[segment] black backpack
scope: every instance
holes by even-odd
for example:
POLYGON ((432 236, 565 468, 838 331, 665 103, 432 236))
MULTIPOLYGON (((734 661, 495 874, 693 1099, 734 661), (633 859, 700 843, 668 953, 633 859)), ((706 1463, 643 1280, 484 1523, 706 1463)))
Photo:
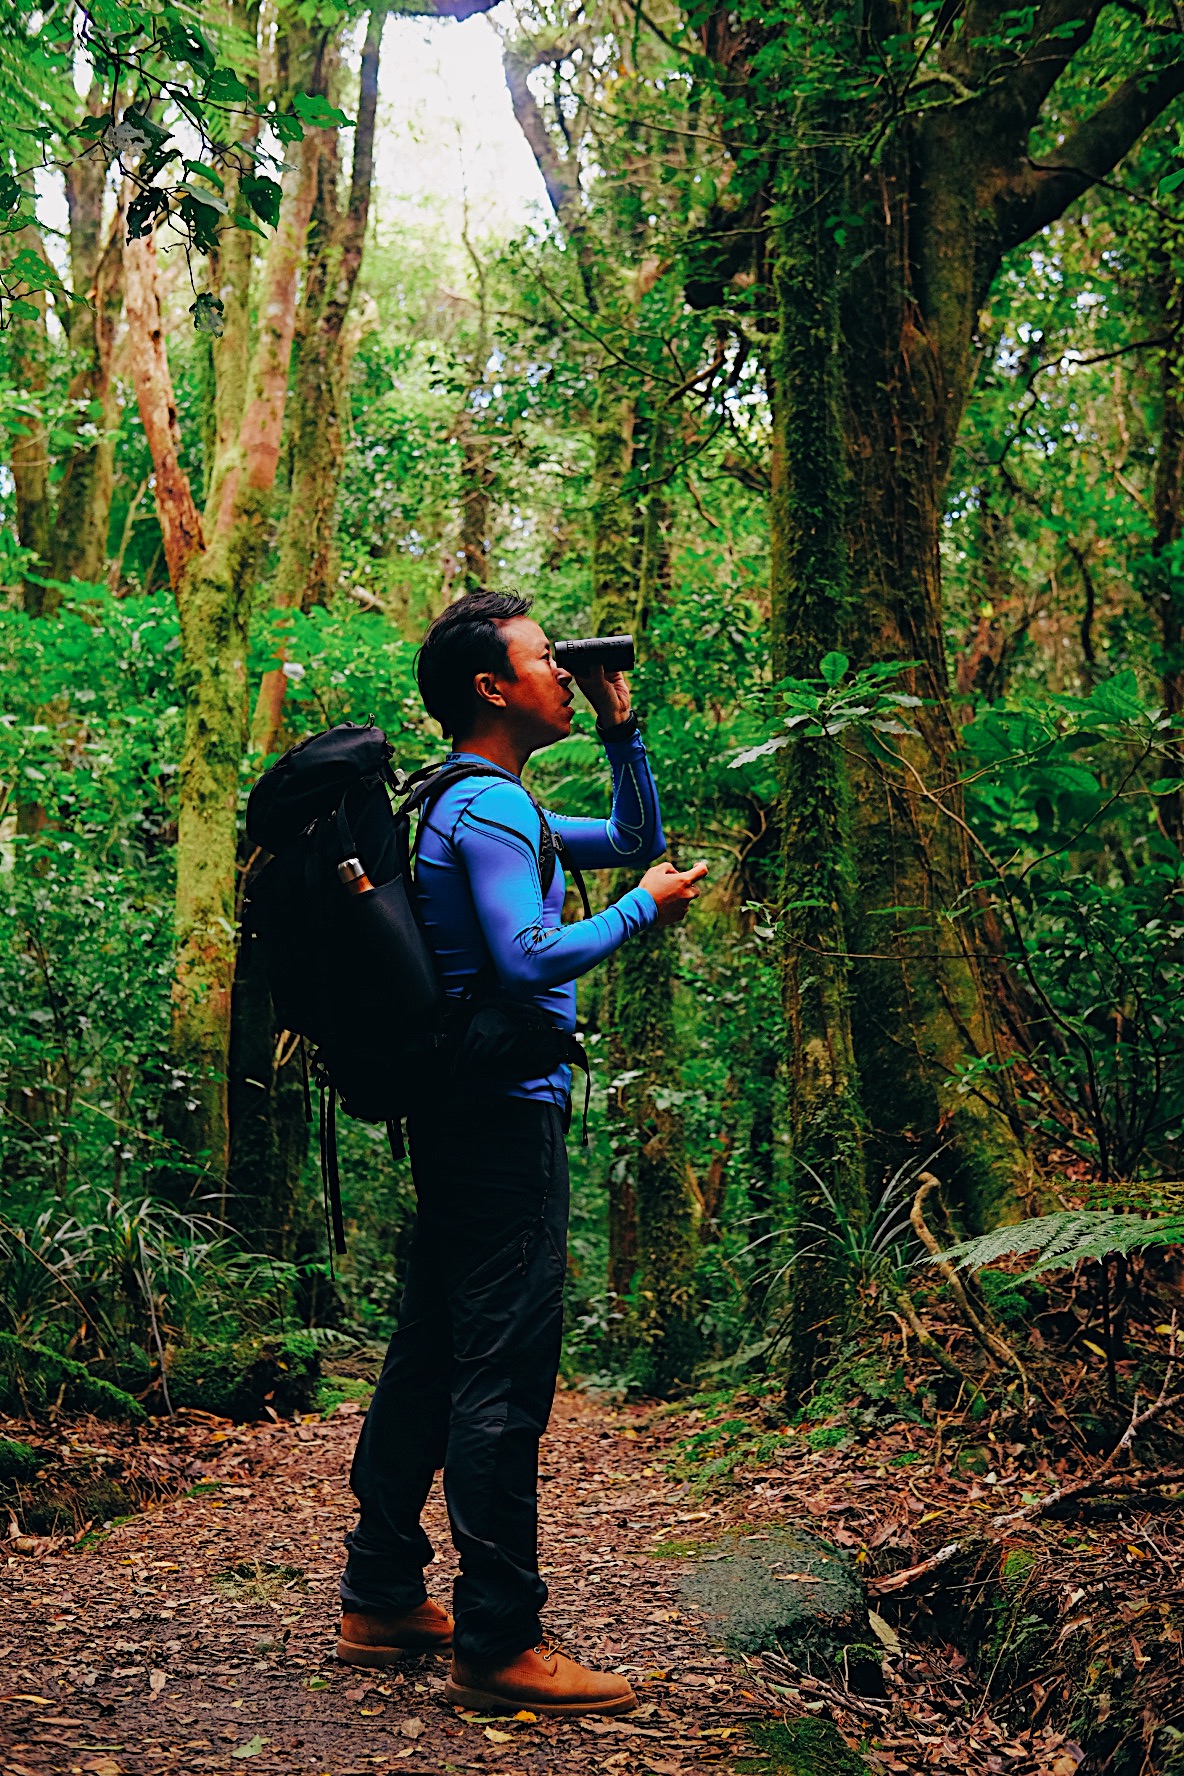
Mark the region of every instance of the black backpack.
MULTIPOLYGON (((345 1252, 336 1147, 336 1105, 361 1120, 385 1123, 395 1156, 402 1157, 401 1123, 410 1108, 443 1087, 479 1089, 548 1073, 563 1060, 588 1071, 584 1049, 570 1034, 556 1029, 537 1008, 503 998, 491 973, 479 977, 463 1000, 446 999, 418 912, 414 887, 412 825, 450 785, 470 776, 505 777, 497 766, 468 763, 428 767, 408 777, 394 770, 387 736, 373 722, 345 723, 310 737, 282 756, 257 782, 247 802, 247 835, 253 846, 272 855, 251 879, 243 917, 244 967, 263 966, 279 1024, 312 1048, 312 1071, 320 1087, 320 1148, 327 1217, 337 1251, 345 1252), (391 791, 404 797, 394 808, 391 791)), ((540 810, 539 868, 544 894, 552 881, 559 848, 540 810)), ((579 872, 570 865, 586 912, 589 904, 579 872)))

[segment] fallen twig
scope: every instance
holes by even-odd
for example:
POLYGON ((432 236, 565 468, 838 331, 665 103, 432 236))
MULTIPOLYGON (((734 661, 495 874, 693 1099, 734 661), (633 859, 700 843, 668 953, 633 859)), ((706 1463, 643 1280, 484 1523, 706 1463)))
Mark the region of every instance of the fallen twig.
POLYGON ((1136 1436, 1145 1426, 1184 1401, 1184 1390, 1169 1396, 1168 1391, 1175 1367, 1178 1326, 1178 1313, 1173 1310, 1170 1328, 1168 1359, 1163 1382, 1157 1398, 1142 1412, 1138 1411, 1139 1396, 1136 1391, 1130 1420, 1122 1436, 1109 1455, 1090 1475, 1057 1488, 1044 1499, 993 1519, 993 1527, 1003 1527, 1017 1522, 1032 1521, 1066 1500, 1094 1491, 1107 1489, 1107 1479, 1121 1455, 1129 1451, 1136 1436))
POLYGON ((868 1592, 878 1596, 890 1594, 903 1589, 947 1565, 966 1549, 968 1543, 963 1539, 945 1545, 924 1560, 911 1567, 869 1579, 866 1586, 868 1592))
POLYGON ((902 1288, 896 1292, 895 1300, 900 1311, 919 1344, 947 1374, 972 1393, 977 1391, 975 1386, 966 1376, 961 1368, 924 1324, 908 1291, 902 1288))
POLYGON ((931 1172, 918 1173, 919 1186, 910 1213, 910 1221, 919 1239, 929 1252, 936 1267, 946 1282, 965 1321, 985 1351, 1016 1373, 1021 1383, 1023 1394, 1023 1410, 1026 1417, 1030 1409, 1031 1390, 1027 1372, 1020 1358, 1004 1338, 981 1318, 972 1305, 955 1267, 942 1256, 940 1246, 924 1219, 922 1208, 926 1196, 935 1190, 940 1190, 940 1182, 931 1172))

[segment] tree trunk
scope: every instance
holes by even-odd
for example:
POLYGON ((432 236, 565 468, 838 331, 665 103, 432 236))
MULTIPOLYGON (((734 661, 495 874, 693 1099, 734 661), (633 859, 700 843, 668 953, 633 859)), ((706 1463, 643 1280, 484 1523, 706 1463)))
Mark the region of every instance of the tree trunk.
POLYGON ((227 1069, 235 943, 235 870, 239 773, 245 741, 247 629, 279 453, 296 306, 297 274, 314 195, 316 143, 306 136, 295 164, 285 175, 280 218, 266 255, 258 298, 258 321, 244 393, 233 386, 242 361, 247 295, 240 289, 223 338, 232 374, 218 364, 218 445, 204 514, 199 515, 179 457, 180 438, 160 314, 153 241, 128 242, 125 251, 130 360, 140 411, 154 463, 156 504, 181 625, 185 728, 179 776, 176 918, 177 956, 173 993, 171 1048, 177 1087, 167 1106, 167 1132, 200 1168, 217 1178, 224 1197, 228 1150, 227 1069))
MULTIPOLYGON (((694 1281, 699 1242, 698 1216, 689 1174, 682 1114, 672 1096, 679 1084, 675 1015, 678 933, 653 928, 614 957, 610 983, 610 1066, 622 1081, 612 1099, 613 1156, 609 1174, 609 1287, 621 1295, 633 1295, 633 1313, 622 1329, 630 1368, 643 1390, 661 1394, 690 1381, 701 1348, 694 1321, 694 1281)), ((665 439, 662 421, 641 421, 634 403, 604 378, 598 416, 593 549, 594 625, 598 630, 633 629, 645 659, 649 613, 669 592, 669 511, 664 487, 654 487, 642 512, 622 491, 644 428, 648 436, 648 470, 652 482, 662 473, 665 439)), ((635 885, 635 873, 624 872, 612 883, 615 894, 635 885)))
MULTIPOLYGON (((47 384, 46 362, 45 295, 40 293, 26 299, 40 310, 38 321, 19 317, 11 323, 10 373, 14 386, 30 396, 29 407, 20 420, 24 429, 12 437, 9 460, 14 483, 16 532, 21 547, 32 552, 39 574, 44 575, 48 561, 52 523, 52 508, 49 477, 49 439, 42 412, 42 401, 47 384)), ((59 601, 58 595, 29 577, 24 583, 24 611, 33 616, 52 614, 59 601)), ((44 244, 38 230, 30 225, 13 237, 13 252, 27 248, 45 257, 44 244)))
POLYGON ((176 1099, 170 1131, 218 1177, 225 1178, 228 1153, 227 1063, 236 938, 234 923, 239 776, 246 739, 246 659, 251 602, 262 555, 278 459, 296 308, 297 274, 313 200, 317 144, 306 137, 297 165, 285 177, 280 219, 267 253, 259 297, 259 321, 241 426, 234 446, 215 465, 206 515, 207 547, 191 556, 175 589, 180 617, 186 696, 184 737, 179 774, 176 921, 178 948, 174 983, 171 1048, 174 1065, 186 1078, 185 1097, 176 1099))
MULTIPOLYGON (((335 517, 343 465, 351 342, 345 327, 360 270, 370 207, 381 42, 387 11, 383 4, 370 12, 361 65, 360 94, 348 204, 343 213, 339 207, 339 140, 337 130, 317 131, 319 150, 303 304, 300 317, 291 416, 292 478, 273 593, 276 608, 305 610, 328 602, 337 580, 335 517)), ((267 756, 278 748, 286 679, 281 666, 263 675, 252 722, 251 749, 267 756)), ((315 86, 327 91, 335 65, 325 62, 315 86)))
MULTIPOLYGON (((1171 339, 1160 355, 1161 418, 1153 488, 1154 534, 1145 591, 1159 634, 1159 666, 1165 712, 1178 717, 1184 710, 1184 580, 1181 573, 1181 543, 1184 538, 1184 361, 1179 332, 1184 312, 1184 296, 1178 278, 1166 267, 1160 282, 1164 325, 1171 339)), ((1172 841, 1184 850, 1184 795, 1178 790, 1156 799, 1160 820, 1172 841)), ((1177 743, 1172 747, 1172 764, 1162 775, 1184 779, 1184 748, 1177 743)))
POLYGON ((975 362, 974 333, 980 299, 971 163, 958 164, 955 140, 918 154, 903 135, 852 197, 862 214, 860 254, 841 286, 841 393, 850 507, 850 584, 861 592, 844 628, 848 646, 860 666, 876 661, 917 662, 903 684, 926 704, 915 712, 919 740, 897 740, 904 767, 885 769, 868 757, 853 769, 853 854, 857 862, 856 917, 851 923, 853 1025, 873 1191, 902 1164, 919 1163, 948 1143, 942 1178, 970 1226, 988 1226, 1014 1203, 1031 1176, 1005 1070, 994 1069, 988 1094, 957 1090, 958 1071, 969 1061, 1001 1062, 995 992, 986 987, 984 969, 1006 975, 1004 958, 987 956, 983 900, 971 887, 985 873, 965 827, 960 792, 944 787, 958 777, 958 733, 950 702, 941 596, 939 540, 946 477, 975 362), (920 285, 927 298, 925 313, 913 295, 920 285), (926 193, 922 217, 912 194, 926 193))
MULTIPOLYGON (((788 1037, 786 1094, 797 1221, 788 1328, 787 1396, 796 1406, 822 1370, 845 1321, 850 1278, 841 1244, 845 1228, 862 1224, 867 1206, 863 1149, 863 1114, 852 1030, 847 937, 854 875, 850 799, 843 757, 828 739, 799 739, 783 749, 780 813, 783 1001, 788 1037)), ((832 157, 813 153, 797 158, 780 201, 792 212, 805 212, 811 221, 779 231, 774 282, 778 322, 773 368, 774 438, 770 521, 774 676, 817 677, 821 657, 838 646, 851 618, 848 487, 840 376, 839 253, 819 195, 836 178, 832 157)))
MULTIPOLYGON (((1029 1176, 1004 1073, 995 1070, 990 1094, 952 1089, 950 1080, 966 1062, 997 1060, 993 1000, 983 976, 1005 972, 972 884, 982 874, 953 788, 955 743, 946 672, 938 546, 946 476, 973 375, 977 316, 1005 253, 1037 234, 1114 166, 1184 85, 1184 59, 1136 70, 1110 84, 1099 101, 1085 77, 1064 99, 1049 146, 1048 102, 1055 82, 1095 32, 1104 0, 1043 0, 1001 57, 1000 11, 992 6, 944 9, 923 45, 950 100, 908 117, 884 71, 915 23, 903 0, 878 0, 849 20, 840 48, 831 24, 800 8, 792 56, 756 15, 714 8, 701 21, 703 47, 716 65, 724 121, 750 160, 748 86, 757 77, 763 96, 785 81, 777 139, 833 167, 833 181, 810 202, 778 211, 778 249, 790 261, 821 227, 817 258, 835 265, 838 303, 833 395, 846 497, 841 566, 851 597, 837 612, 842 627, 802 632, 813 650, 828 631, 857 663, 916 661, 909 688, 927 701, 898 769, 882 770, 868 757, 851 772, 850 844, 842 845, 843 785, 836 779, 817 814, 838 872, 807 919, 847 898, 851 916, 823 932, 810 992, 833 1039, 817 1055, 851 1105, 842 1127, 859 1128, 871 1176, 926 1157, 934 1142, 953 1140, 944 1170, 971 1221, 989 1220, 1029 1176), (806 133, 815 59, 838 55, 870 96, 816 137, 806 133), (837 142, 875 139, 875 153, 839 163, 837 142), (851 1003, 832 971, 849 949, 851 1003)), ((789 456, 784 400, 793 393, 788 369, 776 378, 783 410, 775 421, 783 454, 775 529, 813 549, 821 496, 816 462, 789 456)), ((746 258, 759 278, 763 266, 740 222, 763 200, 756 168, 747 174, 747 211, 723 215, 696 271, 694 300, 713 300, 746 258)), ((807 820, 786 838, 786 887, 815 880, 818 828, 807 820)), ((780 354, 797 326, 781 265, 780 354)), ((787 771, 822 770, 801 743, 787 771)), ((798 1052, 793 1061, 806 1082, 814 1062, 798 1052)), ((808 1025, 794 1045, 810 1047, 808 1025)))
POLYGON ((77 429, 86 428, 86 442, 81 439, 65 465, 58 494, 56 523, 50 551, 50 577, 62 580, 76 579, 93 584, 101 580, 106 559, 114 478, 114 435, 118 420, 118 393, 113 374, 114 344, 124 300, 122 238, 125 211, 122 192, 104 245, 99 234, 106 167, 100 157, 96 169, 88 159, 76 160, 68 170, 72 275, 75 293, 85 295, 90 307, 73 310, 68 341, 77 365, 68 389, 72 401, 87 401, 90 410, 77 429))

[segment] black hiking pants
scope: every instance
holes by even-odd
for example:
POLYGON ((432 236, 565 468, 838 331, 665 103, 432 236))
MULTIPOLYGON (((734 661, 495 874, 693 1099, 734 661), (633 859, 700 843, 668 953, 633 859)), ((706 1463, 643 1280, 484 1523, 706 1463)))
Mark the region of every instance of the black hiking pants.
POLYGON ((564 1114, 553 1106, 524 1099, 491 1098, 445 1106, 410 1119, 409 1144, 418 1211, 400 1316, 357 1447, 349 1482, 361 1506, 359 1525, 346 1539, 348 1561, 340 1592, 345 1608, 393 1615, 412 1608, 426 1597, 423 1569, 434 1553, 419 1520, 436 1469, 442 1466, 452 1538, 461 1559, 454 1597, 456 1652, 478 1666, 504 1663, 541 1639, 539 1613, 548 1596, 536 1560, 538 1444, 550 1414, 560 1354, 569 1193, 564 1114))

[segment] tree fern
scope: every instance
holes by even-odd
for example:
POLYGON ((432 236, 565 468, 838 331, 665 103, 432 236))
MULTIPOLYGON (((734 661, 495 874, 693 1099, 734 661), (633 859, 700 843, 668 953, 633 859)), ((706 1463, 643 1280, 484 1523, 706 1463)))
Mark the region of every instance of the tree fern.
POLYGON ((33 132, 42 127, 62 132, 76 122, 79 104, 73 84, 71 60, 54 41, 46 39, 30 9, 14 0, 0 0, 0 75, 6 100, 0 118, 0 160, 11 171, 21 170, 41 160, 41 148, 33 132))
POLYGON ((1037 1256, 1024 1274, 1029 1277, 1048 1270, 1071 1268, 1080 1260, 1184 1242, 1184 1211, 1144 1218, 1133 1214, 1085 1210, 1060 1212, 1002 1226, 982 1236, 961 1242, 929 1261, 949 1261, 962 1268, 976 1270, 1010 1257, 1033 1252, 1037 1256))

